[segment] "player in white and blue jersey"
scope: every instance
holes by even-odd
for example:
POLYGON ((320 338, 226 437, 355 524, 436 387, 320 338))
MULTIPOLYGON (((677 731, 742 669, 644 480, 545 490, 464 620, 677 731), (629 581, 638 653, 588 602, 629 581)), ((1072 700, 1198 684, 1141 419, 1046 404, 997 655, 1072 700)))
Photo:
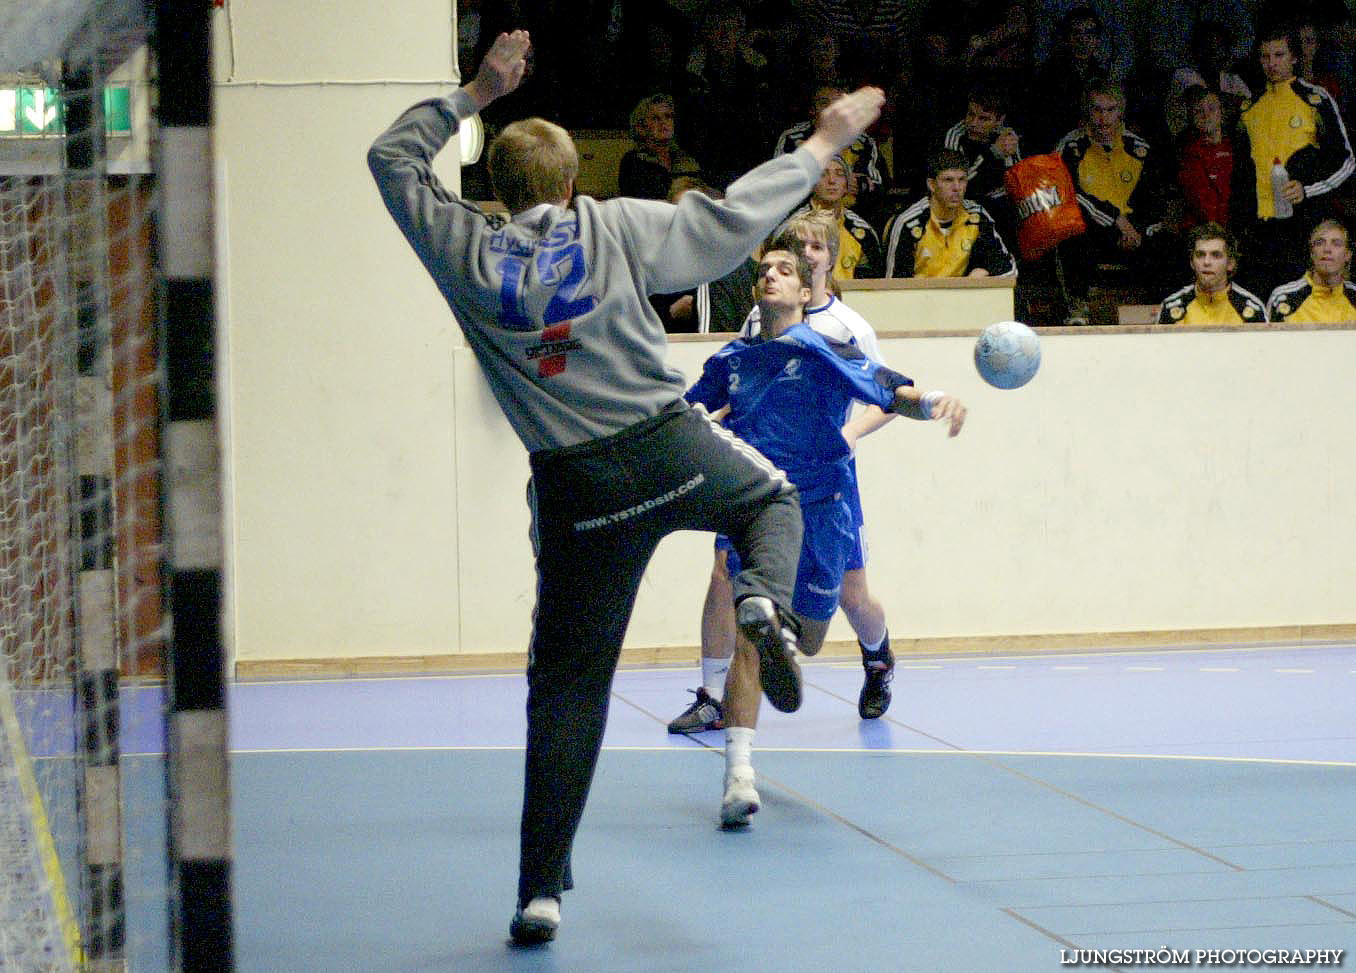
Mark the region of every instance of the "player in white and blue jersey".
MULTIPOLYGON (((914 418, 949 420, 951 436, 960 433, 966 413, 958 399, 941 392, 918 393, 911 380, 868 358, 852 345, 831 341, 805 324, 804 309, 811 296, 809 265, 802 240, 792 231, 772 241, 760 262, 756 289, 762 329, 757 337, 736 339, 707 360, 701 377, 687 393, 688 400, 707 409, 780 468, 799 490, 804 531, 791 609, 800 628, 799 648, 808 655, 818 653, 837 605, 844 572, 857 543, 853 511, 845 496, 855 488, 851 448, 841 431, 853 400, 914 418)), ((721 819, 725 826, 741 826, 760 808, 750 759, 759 701, 758 684, 747 674, 755 670, 738 659, 752 650, 740 642, 725 686, 726 774, 721 819)))

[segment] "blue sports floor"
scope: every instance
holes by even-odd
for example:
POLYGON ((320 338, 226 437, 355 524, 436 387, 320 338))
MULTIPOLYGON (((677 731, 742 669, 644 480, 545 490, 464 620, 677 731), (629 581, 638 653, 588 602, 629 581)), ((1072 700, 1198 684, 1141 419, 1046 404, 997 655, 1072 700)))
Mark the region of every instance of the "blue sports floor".
POLYGON ((525 692, 522 674, 235 684, 232 699, 237 968, 244 971, 414 971, 801 970, 1034 971, 1066 969, 1076 950, 1356 950, 1356 645, 1324 644, 999 657, 902 658, 887 718, 864 724, 855 713, 861 668, 848 660, 809 663, 804 709, 790 716, 765 708, 754 757, 764 807, 744 833, 718 829, 723 734, 671 738, 664 725, 689 702, 695 667, 619 671, 604 752, 574 854, 575 891, 565 895, 559 939, 547 947, 520 951, 505 944, 515 891, 525 692))

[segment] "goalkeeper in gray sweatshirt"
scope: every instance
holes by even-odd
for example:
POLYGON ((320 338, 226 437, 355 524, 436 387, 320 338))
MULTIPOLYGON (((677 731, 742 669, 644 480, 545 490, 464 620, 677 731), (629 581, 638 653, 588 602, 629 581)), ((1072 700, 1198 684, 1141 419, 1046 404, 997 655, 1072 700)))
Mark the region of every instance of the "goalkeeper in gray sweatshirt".
POLYGON ((520 85, 530 44, 526 31, 499 35, 473 80, 447 98, 424 101, 407 110, 371 147, 367 161, 391 215, 449 303, 506 417, 530 453, 529 502, 539 587, 528 661, 527 741, 517 909, 509 929, 514 942, 527 945, 553 939, 560 920, 560 895, 571 886, 570 851, 591 783, 606 723, 610 686, 642 574, 658 542, 671 531, 696 528, 730 535, 745 569, 733 581, 740 633, 756 647, 761 686, 776 709, 798 709, 802 692, 790 606, 802 533, 796 489, 768 460, 684 402, 685 378, 666 363, 666 337, 647 296, 682 291, 731 272, 812 189, 825 162, 876 120, 884 96, 872 87, 842 97, 821 114, 815 133, 796 151, 767 162, 732 184, 721 202, 690 192, 677 202, 572 198, 579 157, 567 132, 537 117, 508 125, 489 148, 490 183, 512 217, 502 226, 444 188, 430 164, 465 119, 520 85))

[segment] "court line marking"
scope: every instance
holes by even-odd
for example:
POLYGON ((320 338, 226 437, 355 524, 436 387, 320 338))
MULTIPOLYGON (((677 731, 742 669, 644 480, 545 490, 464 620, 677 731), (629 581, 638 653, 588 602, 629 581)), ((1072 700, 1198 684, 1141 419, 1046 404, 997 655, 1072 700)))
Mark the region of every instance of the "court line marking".
MULTIPOLYGON (((1244 871, 1243 867, 1205 850, 1095 802, 1064 788, 1021 771, 989 756, 983 756, 982 759, 996 769, 1074 802, 1128 826, 1137 829, 1236 871, 1244 871)), ((940 737, 904 723, 890 720, 898 726, 960 752, 973 753, 940 737)), ((826 694, 847 702, 851 702, 840 695, 825 690, 826 694)))
POLYGON ((1122 906, 1160 905, 1245 902, 1265 902, 1281 899, 1292 900, 1298 898, 1311 899, 1356 918, 1356 913, 1348 912, 1329 903, 1319 901, 1317 896, 1278 892, 1270 895, 1204 896, 1194 896, 1178 898, 1135 899, 1095 902, 1073 902, 1065 904, 1036 903, 1015 905, 1014 908, 1032 911, 1055 909, 1065 910, 1083 908, 1112 908, 1122 906))
MULTIPOLYGON (((1002 661, 1030 661, 1060 659, 1106 659, 1119 656, 1179 656, 1202 654, 1280 652, 1308 652, 1338 649, 1356 650, 1356 643, 1345 640, 1289 641, 1256 643, 1194 644, 1177 647, 1167 645, 1145 648, 1065 650, 1057 649, 1036 653, 989 653, 900 656, 896 669, 904 668, 906 659, 913 658, 912 668, 924 662, 937 669, 972 664, 977 660, 1002 661)), ((524 668, 508 670, 488 670, 469 672, 421 673, 280 678, 266 679, 232 678, 228 684, 232 688, 340 683, 457 680, 484 678, 523 678, 524 668)), ((617 674, 691 671, 699 668, 696 664, 623 664, 618 667, 617 674)), ((853 667, 860 664, 840 659, 826 658, 817 662, 802 662, 802 666, 853 667)), ((164 683, 148 681, 135 688, 154 688, 164 683)))
MULTIPOLYGON (((1081 949, 1077 944, 1044 927, 1010 907, 1003 907, 1000 911, 1044 936, 1061 945, 1073 950, 1081 949)), ((1119 972, 1120 968, 1108 965, 1107 969, 1119 972)))
MULTIPOLYGON (((1356 761, 1329 761, 1276 758, 1203 755, 1117 753, 1062 751, 985 750, 905 748, 759 747, 757 752, 814 755, 850 755, 939 756, 976 759, 1002 757, 1183 761, 1349 769, 1356 769, 1356 761)), ((489 752, 524 752, 524 744, 490 744, 486 745, 404 745, 382 746, 231 748, 229 754, 236 755, 352 753, 489 752)), ((681 753, 706 751, 722 754, 723 747, 689 736, 691 747, 677 741, 668 745, 643 746, 629 745, 606 745, 601 749, 612 752, 681 753)), ((150 752, 127 752, 124 756, 149 758, 163 755, 150 752)))
MULTIPOLYGON (((1337 912, 1352 919, 1356 919, 1356 911, 1349 910, 1330 902, 1319 896, 1315 895, 1308 895, 1304 897, 1319 905, 1337 912)), ((1341 894, 1353 894, 1351 893, 1338 893, 1341 894)))
MULTIPOLYGON (((812 798, 776 777, 765 774, 760 771, 757 777, 760 783, 770 785, 804 806, 815 810, 919 868, 953 885, 958 884, 956 879, 903 848, 812 798)), ((613 695, 623 703, 661 724, 666 725, 658 716, 633 701, 619 695, 614 691, 613 695)), ((723 747, 715 747, 702 740, 689 736, 688 740, 707 753, 724 758, 723 747)), ((692 752, 698 748, 685 748, 685 752, 692 752)), ((633 748, 638 750, 648 751, 648 748, 633 748)), ((670 750, 675 748, 666 747, 662 750, 670 750)), ((621 750, 631 748, 615 748, 621 750)))
POLYGON ((29 804, 29 814, 41 866, 46 875, 56 919, 63 936, 71 968, 78 969, 83 967, 85 959, 80 927, 70 898, 43 797, 35 776, 17 713, 10 697, 8 681, 0 677, 0 721, 11 751, 20 791, 29 804))

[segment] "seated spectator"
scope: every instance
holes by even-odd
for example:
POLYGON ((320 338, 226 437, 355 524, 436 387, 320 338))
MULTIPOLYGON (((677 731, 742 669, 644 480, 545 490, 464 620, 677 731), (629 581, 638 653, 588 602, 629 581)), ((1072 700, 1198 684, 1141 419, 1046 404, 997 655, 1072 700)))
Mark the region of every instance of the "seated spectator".
POLYGON ((941 118, 952 117, 962 109, 970 80, 982 78, 1014 88, 1028 79, 1030 66, 1030 25, 1023 0, 931 0, 923 12, 918 28, 921 38, 915 64, 919 81, 930 97, 934 108, 941 118))
POLYGON ((928 165, 927 195, 893 218, 886 230, 886 255, 885 274, 886 278, 939 277, 1017 276, 1015 262, 984 206, 966 198, 970 161, 961 153, 948 148, 934 154, 928 165))
POLYGON ((1150 70, 1159 89, 1172 77, 1176 70, 1191 63, 1191 47, 1199 23, 1210 21, 1221 25, 1230 45, 1221 63, 1227 66, 1243 60, 1252 48, 1254 35, 1253 24, 1249 11, 1242 0, 1154 0, 1145 6, 1149 21, 1145 36, 1151 39, 1148 49, 1150 70))
POLYGON ((1082 122, 1081 95, 1092 84, 1110 79, 1110 65, 1105 56, 1104 31, 1100 17, 1088 6, 1076 6, 1068 12, 1059 28, 1057 44, 1037 72, 1033 83, 1028 90, 1028 102, 1020 111, 1026 123, 1028 151, 1047 152, 1067 133, 1082 122))
POLYGON ((1308 271, 1299 279, 1280 286, 1273 291, 1267 305, 1269 320, 1276 321, 1332 323, 1356 321, 1356 286, 1349 279, 1352 256, 1347 229, 1336 220, 1324 220, 1317 225, 1309 238, 1310 262, 1308 271))
POLYGON ((1244 105, 1235 134, 1235 175, 1232 201, 1234 226, 1255 262, 1265 292, 1304 273, 1305 230, 1327 215, 1333 193, 1356 172, 1356 161, 1341 114, 1329 91, 1295 76, 1300 52, 1292 30, 1283 27, 1263 32, 1257 57, 1266 79, 1265 88, 1255 100, 1244 105), (1278 193, 1293 211, 1289 217, 1278 211, 1271 170, 1278 160, 1288 176, 1278 193))
POLYGON ((830 211, 839 225, 839 255, 834 270, 834 278, 839 281, 850 279, 879 278, 882 274, 882 267, 879 236, 871 225, 842 202, 846 194, 848 166, 840 157, 836 156, 825 165, 823 172, 812 193, 809 208, 830 211))
POLYGON ((744 10, 739 4, 710 3, 701 17, 697 38, 688 60, 684 89, 679 100, 681 138, 699 160, 708 183, 721 189, 768 157, 767 150, 776 131, 769 86, 770 73, 769 60, 756 46, 744 10))
MULTIPOLYGON (((915 0, 873 0, 868 5, 856 0, 794 0, 789 5, 782 0, 782 8, 791 7, 809 37, 830 39, 838 54, 838 71, 831 76, 821 76, 821 82, 848 80, 855 85, 865 83, 886 87, 909 59, 908 42, 915 0)), ((813 64, 813 57, 803 63, 813 64)))
MULTIPOLYGON (((700 285, 692 291, 652 296, 651 301, 669 333, 737 332, 754 305, 753 296, 757 273, 757 262, 751 257, 725 277, 700 285)), ((668 200, 676 203, 686 192, 695 191, 714 199, 724 197, 720 192, 692 177, 679 177, 674 180, 668 200)))
POLYGON ((1182 190, 1184 203, 1183 226, 1188 228, 1208 221, 1228 226, 1234 169, 1233 140, 1226 131, 1219 92, 1197 85, 1187 90, 1184 101, 1186 112, 1191 124, 1179 149, 1178 182, 1182 190))
POLYGON ((1064 23, 1070 12, 1080 7, 1093 12, 1101 27, 1097 60, 1106 66, 1106 77, 1111 80, 1124 83, 1133 72, 1136 45, 1132 27, 1133 19, 1119 0, 1037 0, 1034 4, 1032 54, 1037 69, 1044 65, 1063 42, 1064 23))
POLYGON ((641 99, 630 114, 630 130, 637 147, 624 154, 619 164, 618 183, 620 196, 663 200, 668 198, 673 180, 678 177, 701 177, 701 168, 696 159, 681 148, 675 140, 675 112, 673 99, 665 94, 657 94, 641 99))
POLYGON ((1007 98, 1002 90, 991 84, 981 82, 971 88, 965 118, 947 131, 942 147, 960 152, 968 161, 968 197, 978 202, 995 218, 1006 235, 1011 239, 1016 225, 1015 216, 1004 183, 1005 172, 1022 157, 1017 132, 1006 124, 1007 98))
POLYGON ((1291 21, 1299 48, 1299 60, 1296 66, 1296 75, 1302 79, 1325 88, 1340 106, 1343 99, 1342 87, 1339 79, 1333 72, 1321 69, 1319 56, 1321 39, 1319 30, 1313 17, 1300 17, 1291 21))
POLYGON ((1070 304, 1070 323, 1085 323, 1088 293, 1100 264, 1126 268, 1126 284, 1143 284, 1150 258, 1145 241, 1160 229, 1158 219, 1164 200, 1164 187, 1148 142, 1124 126, 1125 97, 1119 85, 1103 81, 1090 87, 1084 96, 1085 124, 1063 138, 1057 148, 1074 181, 1078 201, 1088 228, 1086 233, 1059 246, 1070 304))
MULTIPOLYGON (((864 133, 839 154, 847 166, 847 190, 842 202, 845 207, 855 207, 861 197, 880 192, 885 181, 877 143, 871 136, 864 133)), ((813 93, 810 104, 809 118, 782 132, 775 143, 774 156, 793 152, 811 135, 821 111, 847 91, 843 87, 831 84, 822 86, 813 93)))
POLYGON ((1231 325, 1243 323, 1258 323, 1266 321, 1266 309, 1258 298, 1231 281, 1237 269, 1237 244, 1232 234, 1218 223, 1204 223, 1194 228, 1188 236, 1188 251, 1194 282, 1163 299, 1157 320, 1161 324, 1214 325, 1231 325))
POLYGON ((1217 91, 1228 100, 1221 99, 1221 107, 1227 109, 1226 127, 1231 127, 1240 105, 1251 97, 1249 87, 1241 76, 1230 69, 1230 40, 1223 25, 1214 21, 1202 21, 1197 26, 1190 45, 1191 62, 1176 69, 1170 81, 1165 101, 1165 120, 1169 133, 1177 137, 1191 122, 1186 102, 1187 91, 1199 85, 1217 91))

